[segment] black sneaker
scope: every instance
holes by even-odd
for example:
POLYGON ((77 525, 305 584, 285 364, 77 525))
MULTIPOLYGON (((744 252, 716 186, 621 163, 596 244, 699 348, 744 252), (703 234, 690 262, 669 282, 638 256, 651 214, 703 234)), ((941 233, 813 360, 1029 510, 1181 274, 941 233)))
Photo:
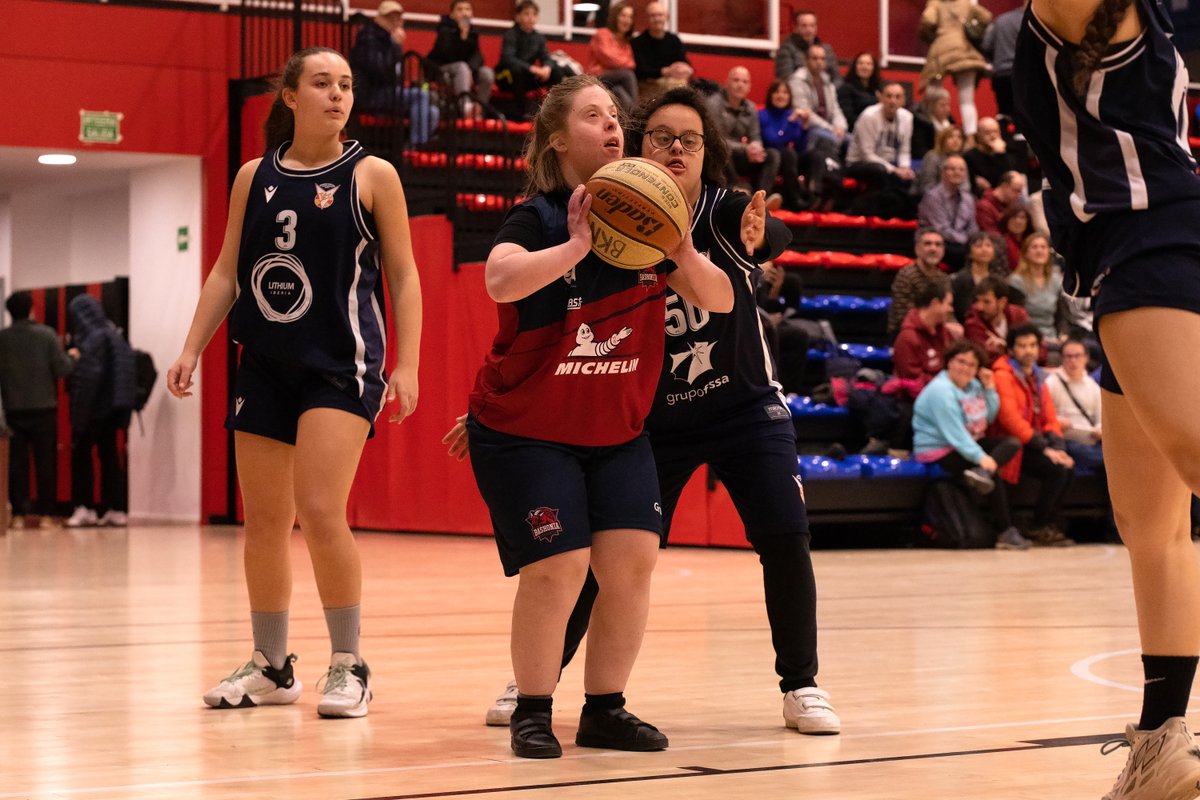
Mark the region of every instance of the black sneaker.
POLYGON ((553 732, 551 722, 552 712, 548 711, 525 712, 515 711, 510 719, 511 747, 515 755, 524 758, 536 758, 545 759, 562 757, 562 747, 553 732))
POLYGON ((658 751, 668 748, 668 738, 655 727, 642 721, 623 707, 614 709, 592 710, 585 706, 581 715, 576 740, 576 746, 633 751, 658 751))

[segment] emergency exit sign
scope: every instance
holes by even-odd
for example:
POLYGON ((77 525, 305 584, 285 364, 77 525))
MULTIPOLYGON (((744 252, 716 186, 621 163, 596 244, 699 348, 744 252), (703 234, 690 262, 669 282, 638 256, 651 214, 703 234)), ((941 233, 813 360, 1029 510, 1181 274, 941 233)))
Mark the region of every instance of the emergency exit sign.
POLYGON ((120 131, 120 125, 124 115, 120 112, 102 111, 90 111, 80 109, 80 131, 79 140, 84 143, 119 144, 123 138, 120 131))

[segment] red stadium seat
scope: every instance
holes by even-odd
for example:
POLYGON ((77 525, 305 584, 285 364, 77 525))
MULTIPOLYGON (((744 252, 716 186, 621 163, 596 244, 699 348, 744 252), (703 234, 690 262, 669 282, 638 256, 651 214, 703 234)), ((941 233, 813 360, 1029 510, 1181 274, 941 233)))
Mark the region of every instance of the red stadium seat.
POLYGON ((852 228, 864 228, 868 227, 867 217, 863 216, 850 215, 834 212, 815 214, 816 226, 823 227, 852 228))

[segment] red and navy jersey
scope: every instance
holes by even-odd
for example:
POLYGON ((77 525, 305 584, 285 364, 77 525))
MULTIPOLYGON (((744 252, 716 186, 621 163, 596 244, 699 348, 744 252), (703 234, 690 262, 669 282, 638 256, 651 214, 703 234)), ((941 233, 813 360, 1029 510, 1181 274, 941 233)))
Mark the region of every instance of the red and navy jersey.
MULTIPOLYGON (((499 304, 499 331, 479 373, 470 400, 470 410, 482 425, 513 435, 583 446, 607 446, 627 442, 640 434, 651 405, 663 357, 663 322, 667 274, 675 268, 669 261, 641 271, 614 268, 590 252, 569 273, 519 301, 499 304)), ((509 211, 494 243, 512 242, 532 252, 568 242, 566 191, 530 198, 509 211)))
POLYGON ((238 295, 231 314, 231 334, 236 341, 260 354, 326 374, 356 396, 362 396, 367 383, 383 380, 386 340, 378 239, 373 217, 360 204, 354 168, 367 154, 356 141, 346 141, 341 158, 322 167, 300 171, 282 166, 281 159, 291 142, 265 154, 251 182, 242 228, 238 265, 238 295))
POLYGON ((716 313, 697 308, 672 291, 666 298, 665 355, 654 404, 646 425, 651 435, 687 431, 701 431, 707 426, 765 402, 785 403, 756 304, 755 290, 762 272, 757 259, 764 261, 779 255, 792 238, 784 223, 769 217, 766 228, 767 240, 761 252, 747 257, 740 233, 742 215, 751 198, 746 194, 707 184, 703 186, 693 215, 692 234, 694 247, 730 277, 734 292, 734 308, 728 313, 716 313))
POLYGON ((1074 61, 1078 47, 1057 37, 1029 8, 1022 23, 1013 66, 1014 111, 1022 132, 1039 158, 1045 177, 1044 205, 1056 248, 1065 255, 1068 269, 1064 287, 1074 295, 1093 291, 1108 269, 1150 249, 1192 245, 1197 241, 1191 202, 1200 200, 1200 179, 1188 145, 1186 96, 1188 77, 1183 61, 1173 44, 1171 23, 1160 1, 1136 0, 1144 30, 1134 40, 1111 45, 1081 99, 1073 90, 1074 61))

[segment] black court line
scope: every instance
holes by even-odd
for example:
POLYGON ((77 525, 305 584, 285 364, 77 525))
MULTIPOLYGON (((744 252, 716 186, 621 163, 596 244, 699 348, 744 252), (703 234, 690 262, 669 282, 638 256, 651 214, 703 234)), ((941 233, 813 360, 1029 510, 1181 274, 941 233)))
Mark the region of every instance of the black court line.
POLYGON ((953 757, 1018 752, 1044 749, 1050 747, 1067 747, 1106 741, 1118 735, 1112 734, 1103 736, 1067 737, 1060 739, 1045 739, 1017 746, 874 758, 730 769, 689 766, 677 767, 678 772, 629 777, 508 786, 382 796, 359 799, 364 800, 422 800, 426 798, 441 798, 530 791, 549 789, 608 785, 667 780, 791 771, 816 768, 852 766, 925 760, 953 757))

